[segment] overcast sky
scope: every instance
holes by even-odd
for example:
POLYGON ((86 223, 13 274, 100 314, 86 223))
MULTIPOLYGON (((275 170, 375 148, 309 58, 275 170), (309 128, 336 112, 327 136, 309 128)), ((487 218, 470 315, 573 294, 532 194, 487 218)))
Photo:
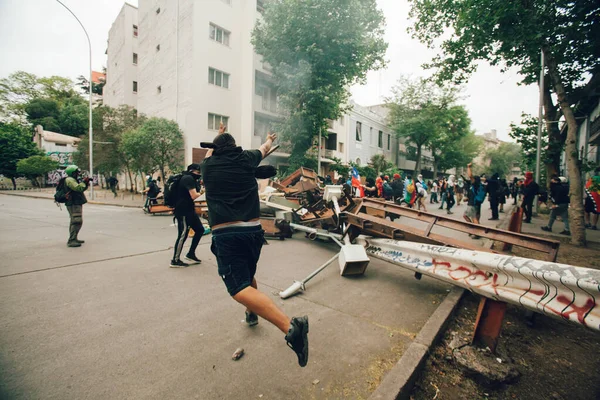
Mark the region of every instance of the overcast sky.
MULTIPOLYGON (((5 77, 14 71, 23 70, 41 76, 59 75, 75 79, 80 75, 88 75, 88 46, 83 32, 75 19, 55 0, 0 0, 0 77, 5 77)), ((519 122, 522 110, 537 115, 537 86, 518 86, 519 76, 515 72, 502 74, 499 69, 482 64, 466 87, 464 102, 473 121, 473 128, 480 134, 496 128, 500 139, 508 140, 509 123, 519 122)), ((386 70, 369 73, 367 85, 352 88, 354 100, 361 105, 371 105, 381 103, 401 74, 428 76, 430 72, 422 70, 421 65, 431 59, 434 53, 416 40, 412 39, 406 31, 410 23, 408 19, 409 4, 404 0, 377 0, 387 19, 386 39, 389 44, 387 56, 389 64, 386 70)), ((100 70, 106 63, 105 53, 109 29, 124 3, 119 0, 62 0, 78 17, 86 28, 91 39, 93 66, 94 70, 100 70)), ((138 0, 130 0, 130 4, 137 6, 138 0)))

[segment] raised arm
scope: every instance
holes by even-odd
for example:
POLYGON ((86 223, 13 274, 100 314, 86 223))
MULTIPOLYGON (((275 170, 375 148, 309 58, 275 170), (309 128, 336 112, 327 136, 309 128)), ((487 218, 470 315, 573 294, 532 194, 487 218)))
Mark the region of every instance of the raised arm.
MULTIPOLYGON (((220 122, 220 124, 218 134, 220 134, 225 133, 227 128, 223 123, 224 122, 220 122)), ((212 156, 213 150, 214 149, 208 149, 207 154, 206 152, 205 158, 212 156)))
POLYGON ((259 149, 261 151, 263 159, 267 154, 268 154, 271 148, 273 142, 277 137, 278 136, 274 133, 270 132, 267 134, 267 138, 265 142, 265 143, 262 144, 259 149))

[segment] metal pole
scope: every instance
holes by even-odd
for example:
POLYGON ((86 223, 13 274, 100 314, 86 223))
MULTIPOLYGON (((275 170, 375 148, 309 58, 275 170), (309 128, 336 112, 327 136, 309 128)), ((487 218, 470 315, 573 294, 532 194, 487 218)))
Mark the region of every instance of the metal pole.
POLYGON ((94 176, 93 171, 93 141, 92 106, 92 53, 91 42, 88 34, 85 28, 81 22, 75 14, 63 3, 59 0, 55 0, 60 4, 68 11, 69 11, 81 26, 84 32, 88 42, 89 52, 89 174, 92 179, 92 183, 90 186, 90 195, 92 200, 94 198, 93 179, 94 176))
MULTIPOLYGON (((542 48, 541 53, 541 62, 539 84, 539 103, 538 126, 537 145, 536 164, 535 179, 538 184, 540 183, 540 171, 541 149, 541 142, 542 128, 543 116, 544 94, 544 66, 545 62, 544 57, 544 52, 542 48)), ((538 206, 537 195, 535 201, 535 208, 536 214, 539 210, 539 204, 538 206)))
POLYGON ((321 128, 319 128, 318 141, 318 155, 317 159, 318 163, 317 170, 317 175, 320 176, 321 176, 321 128))

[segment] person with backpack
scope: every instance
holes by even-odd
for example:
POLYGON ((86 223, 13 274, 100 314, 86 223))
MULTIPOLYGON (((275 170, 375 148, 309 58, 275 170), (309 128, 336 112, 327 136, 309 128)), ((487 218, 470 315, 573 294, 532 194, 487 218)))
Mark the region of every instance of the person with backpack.
POLYGON ((504 213, 504 206, 506 203, 507 198, 509 198, 510 194, 510 190, 508 186, 508 184, 505 178, 504 178, 500 180, 500 182, 499 201, 499 213, 504 213))
POLYGON ((532 172, 528 171, 525 175, 525 180, 522 186, 523 200, 522 199, 521 209, 522 207, 526 218, 522 221, 526 223, 531 223, 532 213, 532 209, 534 200, 539 191, 539 185, 534 181, 532 172))
POLYGON ((114 195, 114 198, 118 197, 117 196, 116 188, 118 183, 118 181, 114 176, 110 176, 107 181, 108 184, 110 189, 114 195))
POLYGON ((385 200, 392 200, 393 196, 393 188, 390 183, 386 180, 384 180, 382 185, 383 189, 383 196, 385 200))
POLYGON ((160 194, 161 190, 158 186, 157 181, 150 178, 147 183, 147 187, 142 193, 146 193, 146 201, 144 207, 148 211, 150 204, 154 205, 158 204, 156 197, 160 194))
POLYGON ((552 232, 552 226, 555 221, 557 216, 560 216, 564 224, 564 230, 559 234, 570 236, 569 219, 568 210, 570 201, 568 184, 562 182, 561 178, 555 174, 551 176, 550 193, 550 199, 552 203, 549 219, 547 226, 541 226, 542 231, 552 232))
POLYGON ((57 187, 57 192, 62 189, 65 194, 65 204, 70 216, 69 232, 69 236, 67 244, 68 247, 79 247, 86 241, 78 239, 78 234, 83 224, 83 215, 82 217, 83 206, 87 201, 84 191, 88 189, 91 178, 87 177, 80 181, 81 170, 75 165, 69 165, 65 170, 66 178, 63 178, 57 187))
POLYGON ((258 167, 270 150, 277 134, 269 132, 266 140, 259 149, 245 150, 237 146, 234 137, 225 131, 225 126, 221 124, 218 135, 210 143, 200 143, 201 147, 210 149, 201 165, 208 209, 209 220, 212 230, 212 239, 211 250, 216 258, 219 273, 230 295, 233 299, 246 307, 246 323, 250 326, 258 325, 258 315, 272 323, 284 333, 287 345, 297 354, 299 366, 306 367, 309 353, 308 344, 309 321, 307 316, 289 318, 274 302, 271 298, 258 290, 255 276, 262 247, 265 242, 263 230, 260 223, 260 203, 256 178, 257 174, 261 169, 270 167, 276 173, 275 167, 269 166, 258 167))
MULTIPOLYGON (((470 185, 467 200, 467 208, 463 216, 466 221, 471 223, 480 224, 481 206, 485 200, 486 192, 482 184, 479 176, 473 176, 471 167, 472 165, 470 162, 467 166, 467 171, 470 182, 470 185)), ((470 234, 469 236, 476 239, 480 237, 470 234)))
POLYGON ((393 180, 391 184, 393 191, 393 201, 398 204, 400 204, 403 197, 404 188, 404 184, 402 179, 401 178, 400 174, 396 173, 393 176, 393 180))
POLYGON ((171 268, 183 268, 191 265, 182 261, 180 257, 190 229, 194 230, 194 236, 190 247, 185 258, 195 264, 201 263, 201 260, 197 258, 195 252, 197 247, 204 232, 204 227, 195 211, 195 206, 194 201, 201 195, 199 181, 201 177, 201 168, 200 164, 193 163, 188 166, 186 171, 181 174, 169 178, 169 188, 165 190, 165 204, 174 206, 174 218, 177 222, 178 233, 174 248, 174 253, 170 265, 171 268))

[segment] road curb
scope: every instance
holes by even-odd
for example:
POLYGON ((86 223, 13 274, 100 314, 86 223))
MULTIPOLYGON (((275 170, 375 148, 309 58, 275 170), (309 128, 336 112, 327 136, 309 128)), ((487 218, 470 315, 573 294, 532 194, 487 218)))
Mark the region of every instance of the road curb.
POLYGON ((412 388, 429 354, 430 349, 438 340, 441 335, 444 331, 456 307, 460 301, 465 291, 464 289, 457 287, 453 288, 433 314, 432 314, 415 339, 404 353, 401 358, 393 368, 387 374, 382 382, 375 391, 368 400, 409 399, 412 388))
MULTIPOLYGON (((429 351, 437 342, 444 331, 455 309, 466 290, 455 286, 436 310, 430 317, 414 340, 398 362, 388 373, 382 382, 368 400, 409 399, 413 387, 429 355, 429 351)), ((505 215, 496 226, 496 228, 507 229, 512 214, 516 206, 507 207, 505 215)), ((484 247, 491 247, 495 241, 486 239, 484 247)))
MULTIPOLYGON (((134 208, 139 209, 143 208, 141 206, 129 205, 118 204, 108 203, 95 201, 91 200, 93 201, 88 201, 88 204, 101 205, 119 207, 134 208)), ((51 197, 50 197, 39 195, 29 195, 21 193, 4 193, 0 192, 0 194, 2 194, 12 196, 17 196, 22 197, 33 198, 49 200, 55 200, 51 197)))

